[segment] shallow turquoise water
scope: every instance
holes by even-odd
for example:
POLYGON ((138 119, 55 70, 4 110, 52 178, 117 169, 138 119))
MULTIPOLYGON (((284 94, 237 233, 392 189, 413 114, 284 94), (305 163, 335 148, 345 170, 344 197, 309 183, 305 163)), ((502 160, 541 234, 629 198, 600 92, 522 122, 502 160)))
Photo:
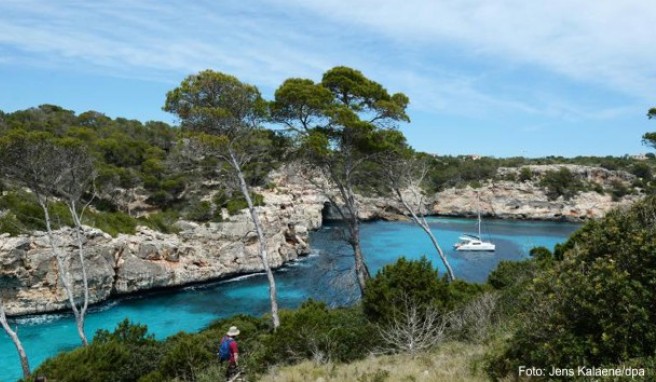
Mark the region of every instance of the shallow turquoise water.
MULTIPOLYGON (((160 339, 181 331, 198 331, 215 319, 239 313, 262 314, 268 310, 268 291, 266 278, 262 273, 220 282, 115 300, 93 308, 87 318, 86 333, 90 339, 97 329, 112 329, 127 316, 133 321, 147 324, 151 333, 160 339)), ((518 260, 526 257, 529 249, 535 246, 553 247, 556 243, 564 241, 579 225, 567 223, 506 221, 499 220, 486 222, 483 231, 485 239, 491 239, 497 246, 496 253, 458 253, 451 246, 462 232, 474 232, 477 222, 469 219, 431 218, 430 223, 458 278, 482 283, 500 260, 518 260)), ((336 225, 328 225, 312 234, 310 239, 315 253, 307 258, 291 264, 276 272, 279 294, 279 302, 282 307, 295 307, 309 297, 325 301, 331 305, 342 305, 356 301, 358 292, 353 275, 350 248, 339 240, 341 230, 336 225)), ((442 273, 443 268, 434 252, 431 242, 420 228, 408 222, 374 222, 363 224, 362 231, 363 249, 371 272, 375 273, 384 265, 393 262, 400 256, 415 259, 427 255, 442 273)), ((33 368, 51 356, 79 345, 73 317, 65 314, 21 318, 14 321, 33 368)), ((0 337, 0 381, 13 381, 21 376, 18 358, 13 345, 3 331, 0 337)))

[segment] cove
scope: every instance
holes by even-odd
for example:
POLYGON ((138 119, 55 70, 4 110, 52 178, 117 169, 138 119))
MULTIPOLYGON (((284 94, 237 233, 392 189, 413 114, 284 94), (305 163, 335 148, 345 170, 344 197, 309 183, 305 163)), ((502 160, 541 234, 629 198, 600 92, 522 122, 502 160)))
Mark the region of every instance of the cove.
MULTIPOLYGON (((156 292, 116 299, 92 308, 86 320, 86 333, 90 339, 98 329, 112 330, 124 318, 147 325, 150 333, 161 339, 183 330, 189 332, 198 331, 215 319, 241 313, 260 315, 268 311, 268 285, 264 274, 255 274, 217 282, 179 289, 156 292)), ((452 245, 463 232, 475 233, 476 221, 471 219, 449 218, 430 218, 429 222, 452 266, 457 278, 475 282, 483 282, 500 261, 525 259, 531 247, 542 246, 552 249, 555 244, 563 241, 581 225, 572 223, 495 220, 484 222, 483 237, 492 240, 497 246, 496 253, 464 253, 453 250, 452 245)), ((358 290, 352 271, 353 264, 350 247, 340 239, 341 231, 338 225, 326 223, 323 228, 309 235, 313 253, 306 258, 289 264, 276 271, 280 307, 294 308, 309 297, 327 302, 331 307, 357 302, 358 290)), ((436 255, 429 239, 420 228, 409 222, 385 222, 380 221, 362 224, 362 245, 371 274, 402 256, 414 260, 426 255, 443 275, 444 270, 436 255)), ((70 314, 45 314, 12 320, 12 326, 16 327, 34 369, 47 358, 80 345, 74 321, 70 314)), ((21 377, 20 365, 13 344, 3 332, 0 336, 0 381, 14 381, 21 377)))

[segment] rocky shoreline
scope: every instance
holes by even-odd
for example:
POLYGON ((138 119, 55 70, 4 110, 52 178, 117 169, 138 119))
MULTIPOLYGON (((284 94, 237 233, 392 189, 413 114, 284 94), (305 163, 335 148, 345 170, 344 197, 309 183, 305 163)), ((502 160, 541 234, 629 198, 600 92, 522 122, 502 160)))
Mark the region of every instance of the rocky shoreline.
MULTIPOLYGON (((580 222, 600 218, 613 209, 626 207, 641 199, 641 195, 628 194, 614 201, 612 195, 591 191, 580 192, 568 200, 561 196, 554 200, 549 198, 544 188, 535 181, 504 181, 488 181, 479 188, 449 189, 435 194, 430 207, 433 214, 444 216, 476 216, 478 209, 483 216, 503 219, 542 220, 580 222)), ((580 180, 604 189, 612 189, 614 182, 628 186, 635 180, 635 176, 622 171, 613 171, 602 168, 577 165, 533 165, 525 167, 534 178, 538 179, 549 171, 557 171, 564 167, 580 180)), ((499 168, 497 173, 500 178, 519 177, 520 168, 499 168)))
MULTIPOLYGON (((90 291, 90 303, 98 303, 114 297, 157 289, 177 287, 213 281, 263 270, 257 250, 257 239, 249 216, 243 211, 226 222, 202 224, 179 222, 181 230, 178 234, 164 234, 140 226, 134 235, 121 234, 114 238, 99 230, 87 228, 85 238, 85 260, 90 291)), ((33 234, 10 237, 6 234, 0 236, 0 276, 4 291, 4 306, 8 315, 13 316, 52 312, 66 309, 69 305, 64 289, 60 285, 59 270, 44 232, 34 232, 33 234)), ((313 193, 300 194, 287 193, 283 195, 271 195, 266 200, 266 206, 258 207, 267 238, 267 247, 271 268, 279 268, 287 262, 309 253, 308 233, 321 227, 323 202, 313 193)), ((72 229, 66 228, 56 232, 57 244, 64 252, 67 259, 66 265, 77 295, 82 296, 82 278, 72 229)))
MULTIPOLYGON (((140 226, 134 235, 121 234, 114 238, 96 229, 88 228, 86 232, 86 255, 91 303, 99 303, 110 298, 154 290, 214 281, 233 276, 262 271, 262 266, 257 253, 257 238, 246 210, 224 222, 202 224, 179 222, 179 234, 164 234, 140 226)), ((582 192, 569 200, 561 198, 550 200, 544 190, 533 182, 489 181, 478 188, 447 189, 427 198, 425 207, 430 215, 474 217, 478 210, 485 216, 504 219, 582 221, 601 217, 611 209, 630 205, 641 196, 629 195, 617 201, 596 192, 582 192)), ((3 288, 5 310, 12 316, 52 312, 68 309, 68 301, 59 279, 58 268, 44 232, 35 232, 30 235, 9 236, 0 234, 0 282, 3 288)), ((277 268, 309 252, 308 240, 309 232, 320 228, 324 219, 340 219, 324 197, 292 171, 271 174, 276 188, 258 191, 264 196, 265 205, 258 208, 268 238, 267 247, 272 267, 277 268)), ((407 220, 399 204, 388 198, 362 198, 360 216, 364 220, 407 220)), ((76 293, 82 294, 82 283, 72 229, 62 229, 56 234, 59 245, 66 253, 68 270, 73 280, 76 293)), ((617 179, 626 182, 632 181, 628 174, 581 166, 569 169, 579 176, 602 185, 617 179)), ((533 173, 548 171, 551 166, 530 166, 533 173)), ((500 169, 510 173, 516 169, 500 169)))

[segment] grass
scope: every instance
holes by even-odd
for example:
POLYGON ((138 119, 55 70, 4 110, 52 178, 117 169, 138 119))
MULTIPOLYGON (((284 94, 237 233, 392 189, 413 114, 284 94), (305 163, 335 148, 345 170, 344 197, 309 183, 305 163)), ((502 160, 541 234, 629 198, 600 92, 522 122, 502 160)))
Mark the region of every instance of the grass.
POLYGON ((406 381, 427 382, 438 381, 469 382, 486 381, 490 380, 478 366, 487 348, 478 344, 467 344, 460 342, 451 342, 442 345, 434 351, 414 357, 407 355, 392 355, 372 356, 366 359, 347 364, 324 363, 320 364, 310 361, 306 361, 296 365, 273 369, 259 380, 263 382, 294 382, 319 381, 323 382, 344 381, 367 382, 401 382, 406 381))

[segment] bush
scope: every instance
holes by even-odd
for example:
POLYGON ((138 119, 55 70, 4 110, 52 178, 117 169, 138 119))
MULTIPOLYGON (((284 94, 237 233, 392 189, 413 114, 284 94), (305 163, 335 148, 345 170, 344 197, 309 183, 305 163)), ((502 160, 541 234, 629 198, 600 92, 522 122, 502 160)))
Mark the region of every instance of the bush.
POLYGON ((214 361, 216 362, 215 348, 212 345, 212 340, 207 336, 200 334, 190 334, 182 332, 170 338, 166 342, 164 346, 164 353, 159 364, 157 372, 162 376, 172 378, 176 378, 185 381, 193 381, 198 373, 209 366, 214 361))
POLYGON ((523 182, 530 181, 532 178, 532 172, 530 168, 528 167, 522 167, 519 174, 519 181, 523 182))
MULTIPOLYGON (((0 211, 6 211, 1 223, 0 224, 1 232, 8 232, 12 234, 24 233, 36 230, 45 231, 46 227, 45 223, 44 212, 37 202, 34 194, 21 191, 16 192, 10 192, 0 197, 0 211)), ((71 226, 73 223, 68 210, 64 203, 49 203, 48 208, 51 219, 51 223, 53 230, 64 226, 71 226)))
POLYGON ((268 345, 269 359, 278 363, 286 363, 309 359, 321 362, 330 361, 346 362, 362 358, 368 354, 374 349, 377 337, 375 329, 368 321, 359 308, 347 308, 329 309, 324 303, 309 300, 296 310, 281 312, 281 325, 271 337, 268 345))
POLYGON ((363 309, 368 318, 375 322, 384 322, 390 320, 398 311, 397 307, 405 300, 416 305, 419 310, 425 310, 430 306, 443 307, 449 303, 447 283, 445 279, 440 279, 437 271, 425 256, 416 261, 406 259, 402 256, 396 263, 384 266, 374 277, 368 280, 362 300, 363 309))
POLYGON ((371 321, 380 323, 388 321, 398 313, 398 307, 404 301, 408 301, 416 306, 419 311, 426 311, 428 307, 432 307, 441 312, 447 312, 462 304, 478 294, 483 290, 482 286, 458 280, 451 283, 447 281, 446 277, 440 278, 437 271, 426 257, 413 261, 401 257, 396 263, 386 266, 374 277, 367 282, 362 302, 364 312, 371 321))
POLYGON ((135 233, 138 220, 122 212, 101 212, 99 213, 88 213, 84 215, 84 223, 95 227, 115 237, 120 233, 133 234, 135 233))
POLYGON ((565 199, 570 199, 583 189, 583 185, 567 167, 562 167, 557 171, 547 171, 541 181, 540 185, 546 188, 547 195, 550 200, 554 200, 561 196, 565 199))
POLYGON ((208 221, 213 218, 212 211, 212 206, 210 202, 206 201, 195 201, 185 210, 184 215, 186 219, 194 221, 204 222, 208 221))
POLYGON ((49 380, 55 380, 65 382, 89 381, 94 382, 114 381, 121 382, 130 382, 139 380, 140 376, 154 370, 161 355, 161 345, 149 335, 145 326, 133 324, 126 320, 119 324, 113 333, 102 330, 98 332, 89 346, 61 354, 44 362, 38 369, 34 371, 34 375, 47 375, 49 380))
MULTIPOLYGON (((0 210, 6 210, 5 214, 0 216, 0 232, 8 232, 13 235, 30 232, 36 230, 46 231, 44 212, 37 203, 33 194, 21 192, 13 192, 0 197, 0 210)), ((108 212, 101 210, 95 210, 87 209, 82 217, 82 223, 95 227, 113 236, 123 233, 131 234, 135 232, 138 220, 122 212, 108 212)), ((66 226, 74 226, 67 206, 60 202, 49 203, 48 208, 51 219, 52 228, 56 229, 66 226)))
POLYGON ((629 189, 626 187, 622 181, 616 179, 611 182, 612 191, 611 189, 611 193, 612 199, 614 201, 619 201, 621 198, 629 193, 629 189))
MULTIPOLYGON (((234 215, 238 213, 242 210, 248 207, 247 203, 245 199, 241 194, 237 194, 229 195, 223 192, 219 192, 214 196, 213 201, 219 210, 225 207, 230 215, 234 215)), ((254 193, 250 196, 254 206, 264 206, 264 197, 260 194, 254 193)))
POLYGON ((12 236, 20 235, 23 231, 21 222, 17 219, 15 215, 9 211, 4 212, 0 214, 0 233, 8 233, 12 236))
POLYGON ((653 177, 652 170, 650 165, 644 162, 634 164, 631 168, 631 173, 637 177, 647 181, 651 180, 653 177))
POLYGON ((175 224, 178 220, 179 217, 176 211, 169 210, 152 214, 147 217, 138 219, 143 224, 155 230, 165 233, 176 233, 180 231, 175 224))
POLYGON ((602 220, 589 222, 558 249, 557 257, 563 258, 552 266, 541 271, 523 288, 534 300, 521 316, 520 327, 493 359, 489 370, 492 377, 499 378, 516 371, 519 365, 531 365, 539 368, 554 365, 565 367, 615 365, 636 358, 653 356, 653 350, 656 346, 656 311, 653 304, 656 299, 656 290, 653 286, 656 276, 656 197, 649 197, 626 211, 613 211, 602 220))

